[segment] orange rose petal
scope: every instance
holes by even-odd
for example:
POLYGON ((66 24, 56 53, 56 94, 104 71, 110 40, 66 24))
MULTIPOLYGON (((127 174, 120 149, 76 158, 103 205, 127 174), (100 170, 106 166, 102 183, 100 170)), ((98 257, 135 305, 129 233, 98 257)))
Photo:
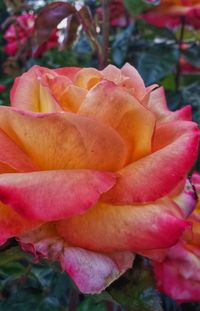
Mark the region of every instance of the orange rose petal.
POLYGON ((130 79, 130 84, 129 88, 132 84, 132 88, 134 88, 134 93, 137 99, 141 100, 143 99, 146 92, 146 88, 144 82, 142 78, 136 69, 128 63, 126 63, 121 69, 122 74, 130 79))
MULTIPOLYGON (((49 88, 41 83, 42 78, 39 72, 42 67, 37 66, 33 66, 30 70, 26 72, 20 77, 16 78, 12 88, 10 98, 12 106, 22 109, 29 110, 35 112, 48 112, 61 111, 60 107, 51 94, 49 88)), ((50 73, 50 70, 46 69, 46 72, 50 73)), ((44 67, 42 71, 45 71, 44 67)))
POLYGON ((100 203, 83 214, 78 216, 72 217, 66 220, 62 220, 57 223, 57 230, 68 242, 75 246, 97 251, 109 252, 129 250, 134 252, 155 249, 166 248, 176 243, 179 237, 188 225, 184 220, 180 219, 173 215, 173 207, 167 207, 167 202, 162 202, 155 204, 133 206, 131 205, 112 205, 100 203))
POLYGON ((64 76, 68 78, 73 82, 75 78, 77 73, 81 70, 83 69, 79 67, 60 67, 62 68, 52 69, 52 72, 53 70, 56 74, 64 76))
POLYGON ((136 202, 151 202, 167 194, 174 189, 178 183, 182 180, 191 168, 196 158, 197 154, 199 135, 200 134, 196 123, 185 121, 178 121, 164 124, 155 132, 153 148, 153 153, 125 167, 119 171, 120 177, 116 186, 107 193, 105 195, 103 199, 107 202, 111 202, 117 204, 132 204, 136 202))
POLYGON ((116 177, 114 173, 109 173, 86 170, 55 170, 51 171, 46 171, 26 173, 0 174, 0 200, 5 204, 9 205, 21 215, 29 219, 48 221, 60 219, 81 213, 95 204, 102 193, 107 191, 116 183, 116 177))
POLYGON ((142 105, 132 96, 122 88, 117 86, 113 82, 107 81, 103 81, 89 91, 83 103, 78 111, 81 115, 92 116, 96 118, 104 123, 109 125, 117 131, 127 144, 129 151, 129 157, 128 161, 129 163, 146 155, 151 153, 152 139, 155 123, 155 118, 153 114, 142 105))
POLYGON ((5 205, 2 203, 0 203, 0 245, 3 245, 9 238, 23 234, 28 231, 40 225, 40 222, 32 220, 28 220, 22 217, 14 210, 10 207, 5 205))
POLYGON ((97 69, 91 68, 84 68, 77 72, 77 73, 74 80, 74 84, 77 86, 88 90, 94 86, 99 82, 101 81, 103 77, 101 73, 97 69))
POLYGON ((110 127, 101 123, 94 119, 70 113, 35 114, 19 111, 6 107, 0 107, 0 126, 8 136, 14 140, 18 144, 23 147, 23 149, 39 166, 42 170, 57 169, 76 169, 81 168, 111 171, 115 171, 123 167, 126 162, 127 156, 127 148, 119 134, 110 127))
POLYGON ((38 169, 37 165, 36 165, 24 151, 24 150, 17 145, 13 140, 0 129, 0 150, 3 150, 0 154, 0 173, 13 172, 17 171, 20 172, 34 171, 38 169))

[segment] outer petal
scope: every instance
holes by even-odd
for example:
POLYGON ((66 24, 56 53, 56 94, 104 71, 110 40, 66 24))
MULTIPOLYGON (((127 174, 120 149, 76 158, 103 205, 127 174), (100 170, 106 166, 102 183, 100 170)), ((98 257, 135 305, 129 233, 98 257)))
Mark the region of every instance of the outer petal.
POLYGON ((168 108, 165 94, 164 89, 163 87, 159 87, 152 92, 151 91, 150 96, 148 101, 146 105, 155 115, 158 122, 162 123, 171 121, 182 120, 191 121, 192 119, 191 106, 186 106, 174 112, 170 111, 168 108))
POLYGON ((114 171, 122 167, 127 162, 127 148, 119 134, 110 127, 99 122, 97 120, 71 113, 34 114, 15 110, 7 107, 0 107, 0 126, 8 136, 14 140, 18 145, 22 146, 23 150, 44 170, 55 169, 69 169, 73 168, 80 169, 84 168, 91 169, 114 171))
POLYGON ((142 100, 145 95, 146 91, 146 88, 144 82, 142 78, 138 72, 134 67, 127 63, 121 68, 121 70, 122 74, 130 79, 131 84, 134 89, 134 93, 136 97, 140 100, 142 100))
POLYGON ((169 247, 171 245, 175 244, 180 235, 187 226, 187 223, 183 220, 175 216, 174 206, 171 205, 167 207, 167 200, 156 204, 142 205, 136 206, 126 205, 122 206, 118 205, 111 205, 100 203, 82 215, 59 221, 57 225, 58 232, 70 243, 74 245, 92 250, 108 252, 129 250, 135 252, 169 247))
POLYGON ((152 144, 152 140, 155 124, 155 118, 153 114, 142 105, 132 96, 120 87, 116 86, 113 82, 105 81, 100 83, 89 91, 78 112, 83 115, 92 116, 114 128, 128 145, 129 153, 129 163, 150 153, 151 153, 152 144))
POLYGON ((134 255, 129 252, 120 252, 107 255, 94 252, 68 245, 56 232, 52 227, 44 226, 19 239, 24 250, 30 251, 37 256, 47 258, 51 260, 59 262, 63 270, 69 274, 80 290, 82 292, 86 294, 93 294, 101 292, 103 290, 129 268, 131 268, 134 257, 134 255))
MULTIPOLYGON (((41 75, 38 74, 40 66, 33 66, 30 70, 26 72, 20 77, 16 78, 13 86, 11 90, 10 101, 11 99, 11 105, 18 108, 28 110, 35 112, 53 112, 62 110, 51 93, 48 87, 41 83, 41 75)), ((50 74, 51 71, 43 68, 44 70, 50 74)))
POLYGON ((4 203, 10 206, 23 216, 29 219, 34 219, 48 221, 60 219, 81 213, 96 203, 100 195, 112 187, 115 182, 115 174, 85 170, 61 170, 57 171, 53 171, 47 171, 27 173, 3 174, 0 175, 0 200, 4 203))
POLYGON ((33 171, 38 169, 37 166, 28 156, 23 150, 23 149, 18 146, 12 139, 1 130, 0 131, 0 150, 3 150, 0 154, 0 173, 13 172, 18 171, 20 172, 33 171))
POLYGON ((40 222, 32 220, 28 220, 22 217, 14 210, 8 206, 4 205, 5 204, 0 203, 0 245, 2 245, 6 242, 8 238, 21 235, 30 230, 40 225, 40 222))
POLYGON ((199 135, 199 131, 196 124, 192 122, 182 121, 165 123, 157 129, 154 136, 153 153, 127 166, 119 171, 121 177, 115 187, 108 192, 104 197, 104 200, 118 204, 123 203, 128 204, 132 204, 135 202, 150 202, 162 197, 172 191, 185 176, 191 168, 196 158, 197 154, 199 135))
MULTIPOLYGON (((193 252, 187 249, 186 243, 182 242, 176 245, 170 249, 166 258, 164 262, 160 263, 154 262, 154 271, 156 276, 158 288, 169 296, 175 300, 180 303, 190 301, 200 301, 200 261, 198 256, 193 252)), ((195 252, 195 247, 193 247, 193 248, 195 252)))
POLYGON ((131 268, 134 257, 130 252, 121 252, 107 255, 94 252, 79 248, 71 247, 67 247, 64 251, 63 257, 61 263, 62 269, 67 272, 74 281, 80 290, 82 292, 86 294, 96 294, 101 292, 129 268, 131 268))
POLYGON ((64 76, 68 78, 73 82, 76 76, 76 74, 83 68, 77 67, 63 67, 61 68, 54 69, 51 71, 53 71, 59 75, 60 75, 64 76))

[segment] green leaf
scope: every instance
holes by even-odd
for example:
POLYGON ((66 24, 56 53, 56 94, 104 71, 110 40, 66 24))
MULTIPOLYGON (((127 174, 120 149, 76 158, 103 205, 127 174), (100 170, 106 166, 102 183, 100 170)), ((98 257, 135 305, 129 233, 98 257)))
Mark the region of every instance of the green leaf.
POLYGON ((145 3, 144 1, 140 0, 124 0, 124 3, 129 12, 130 13, 134 16, 136 16, 140 14, 140 13, 149 9, 150 9, 156 5, 154 5, 145 3))
POLYGON ((126 29, 120 32, 116 35, 115 40, 112 45, 111 51, 112 57, 114 64, 120 67, 122 66, 125 60, 127 54, 129 41, 134 27, 133 23, 131 23, 126 29))
POLYGON ((182 53, 188 62, 193 65, 197 67, 200 67, 200 48, 198 44, 193 44, 192 46, 185 50, 182 50, 182 53))
POLYGON ((112 284, 108 289, 108 291, 114 300, 115 300, 119 303, 124 307, 126 311, 163 311, 161 304, 160 299, 156 290, 155 291, 153 276, 149 263, 146 259, 138 256, 136 260, 132 269, 127 272, 119 279, 112 284))
POLYGON ((189 104, 192 105, 193 118, 200 126, 200 95, 199 97, 200 91, 200 85, 198 81, 195 82, 185 87, 182 89, 182 93, 183 99, 185 104, 189 104))
POLYGON ((174 45, 160 44, 155 44, 143 50, 137 52, 135 57, 135 61, 133 62, 140 73, 144 80, 146 85, 150 85, 150 84, 154 83, 163 78, 173 71, 178 61, 179 55, 178 49, 174 45))

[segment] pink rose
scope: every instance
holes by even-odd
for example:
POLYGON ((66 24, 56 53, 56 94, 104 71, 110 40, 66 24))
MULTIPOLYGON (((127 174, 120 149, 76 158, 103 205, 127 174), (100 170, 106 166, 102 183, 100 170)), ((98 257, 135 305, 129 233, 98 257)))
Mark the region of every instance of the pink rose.
MULTIPOLYGON (((164 261, 159 263, 154 261, 154 269, 157 281, 157 285, 159 289, 175 300, 180 303, 184 302, 193 301, 200 301, 200 213, 200 202, 198 202, 195 209, 189 219, 191 223, 192 227, 192 234, 187 234, 174 246, 168 250, 167 255, 164 261)), ((200 197, 200 174, 194 173, 192 177, 192 181, 196 189, 199 199, 200 197)), ((188 195, 188 200, 184 199, 188 207, 191 206, 193 200, 191 195, 188 195)))

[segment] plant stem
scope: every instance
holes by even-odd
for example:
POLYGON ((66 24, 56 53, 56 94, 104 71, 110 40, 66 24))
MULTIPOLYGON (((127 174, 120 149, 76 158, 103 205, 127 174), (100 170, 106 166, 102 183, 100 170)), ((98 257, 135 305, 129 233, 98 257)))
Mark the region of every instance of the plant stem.
POLYGON ((110 0, 102 0, 103 17, 102 34, 103 38, 102 43, 102 69, 107 66, 107 65, 109 61, 109 37, 110 19, 109 21, 110 13, 109 6, 110 0))
POLYGON ((181 19, 181 23, 180 36, 178 42, 178 46, 179 58, 176 71, 175 82, 175 88, 177 92, 179 89, 180 84, 181 70, 181 66, 180 62, 182 51, 182 45, 184 37, 185 23, 185 17, 182 17, 181 19))

